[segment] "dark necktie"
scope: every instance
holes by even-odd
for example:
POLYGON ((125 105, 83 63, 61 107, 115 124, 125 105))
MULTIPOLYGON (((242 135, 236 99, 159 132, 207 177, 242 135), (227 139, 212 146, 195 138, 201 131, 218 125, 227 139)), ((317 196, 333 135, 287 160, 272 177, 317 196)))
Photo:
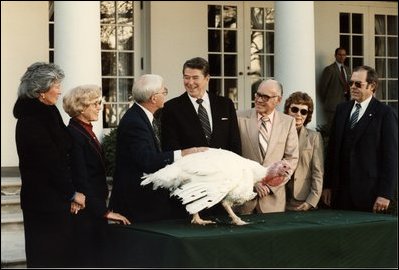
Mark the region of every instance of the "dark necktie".
POLYGON ((351 130, 356 124, 358 119, 359 113, 361 106, 358 102, 356 105, 356 109, 354 113, 352 115, 350 119, 350 124, 351 130))
POLYGON ((210 144, 211 134, 212 133, 211 129, 208 115, 206 109, 202 106, 203 99, 197 99, 196 101, 199 105, 198 112, 198 116, 205 134, 208 144, 208 145, 210 144))
POLYGON ((161 149, 160 134, 160 132, 157 124, 155 119, 153 119, 152 124, 153 129, 155 136, 158 149, 161 149))
POLYGON ((344 95, 347 101, 348 99, 349 101, 349 92, 350 90, 348 82, 347 82, 344 70, 344 66, 342 65, 341 64, 340 71, 341 75, 343 83, 344 83, 344 95))
POLYGON ((341 76, 344 82, 346 82, 346 79, 343 65, 342 64, 340 68, 341 76))

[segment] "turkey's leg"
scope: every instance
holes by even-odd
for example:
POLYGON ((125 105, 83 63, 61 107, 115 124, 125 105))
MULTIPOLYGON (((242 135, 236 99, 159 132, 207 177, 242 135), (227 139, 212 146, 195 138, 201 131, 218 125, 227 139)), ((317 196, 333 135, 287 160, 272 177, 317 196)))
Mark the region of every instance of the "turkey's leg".
POLYGON ((231 219, 232 219, 232 223, 238 225, 244 225, 248 224, 248 223, 244 221, 236 215, 233 211, 231 207, 227 202, 223 201, 222 204, 225 209, 228 213, 231 219))
POLYGON ((191 222, 192 224, 196 224, 203 225, 216 223, 216 222, 209 220, 204 220, 200 218, 199 213, 194 213, 191 222))

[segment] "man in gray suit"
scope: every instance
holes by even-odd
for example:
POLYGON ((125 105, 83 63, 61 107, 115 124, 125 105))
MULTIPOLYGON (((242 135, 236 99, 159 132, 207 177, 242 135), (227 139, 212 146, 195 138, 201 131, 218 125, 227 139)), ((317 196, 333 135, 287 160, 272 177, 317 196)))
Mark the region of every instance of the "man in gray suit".
POLYGON ((255 183, 255 189, 258 195, 255 199, 246 203, 237 210, 242 214, 250 214, 256 209, 258 213, 281 212, 285 212, 286 198, 286 194, 285 185, 288 181, 296 168, 298 160, 298 139, 295 120, 294 118, 281 112, 275 110, 276 106, 281 103, 283 90, 280 82, 273 80, 266 80, 260 84, 255 95, 255 108, 237 113, 242 146, 242 156, 258 162, 264 166, 268 166, 274 162, 281 160, 285 160, 289 163, 291 168, 289 173, 282 185, 275 187, 265 186, 259 183, 255 183), (262 130, 262 125, 265 125, 265 134, 262 130))
POLYGON ((321 104, 324 114, 328 128, 330 127, 336 109, 336 105, 342 102, 349 100, 349 88, 348 81, 350 78, 351 73, 348 67, 344 64, 346 57, 346 50, 340 47, 335 50, 335 57, 336 61, 324 69, 321 77, 318 90, 318 94, 320 98, 321 104))

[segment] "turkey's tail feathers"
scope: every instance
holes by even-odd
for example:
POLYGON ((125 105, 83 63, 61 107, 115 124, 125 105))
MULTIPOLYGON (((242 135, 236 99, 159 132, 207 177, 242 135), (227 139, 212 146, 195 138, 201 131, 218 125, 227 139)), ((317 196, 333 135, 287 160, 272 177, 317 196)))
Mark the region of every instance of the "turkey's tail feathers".
POLYGON ((141 178, 144 179, 141 183, 142 186, 147 185, 151 183, 153 184, 153 188, 154 190, 160 187, 172 190, 178 187, 183 182, 186 180, 183 176, 182 171, 179 167, 167 165, 167 166, 160 170, 154 173, 146 175, 145 175, 141 178))

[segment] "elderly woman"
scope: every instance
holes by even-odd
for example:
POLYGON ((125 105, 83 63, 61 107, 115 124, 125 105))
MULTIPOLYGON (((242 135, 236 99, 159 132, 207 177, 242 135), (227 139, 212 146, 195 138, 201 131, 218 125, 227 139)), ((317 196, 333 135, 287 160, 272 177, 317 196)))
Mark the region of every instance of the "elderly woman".
POLYGON ((321 196, 324 170, 323 163, 323 145, 322 138, 320 133, 309 129, 305 127, 311 120, 314 107, 313 102, 310 96, 303 92, 294 92, 286 99, 284 107, 284 112, 289 115, 295 118, 299 142, 299 159, 297 168, 287 185, 287 199, 286 210, 301 211, 306 211, 313 208, 316 208, 321 196))
POLYGON ((108 196, 108 189, 106 180, 104 155, 99 142, 92 128, 91 122, 98 120, 98 116, 101 109, 101 99, 102 95, 100 87, 95 85, 82 85, 74 88, 63 98, 63 106, 65 110, 71 118, 68 127, 68 129, 74 140, 72 153, 71 157, 72 161, 72 171, 73 181, 78 190, 86 195, 86 208, 78 213, 74 218, 75 232, 75 238, 78 242, 75 252, 78 267, 90 267, 101 266, 101 259, 102 255, 100 250, 102 238, 107 220, 113 220, 125 224, 131 224, 124 216, 108 210, 106 204, 106 200, 108 196))
POLYGON ((72 140, 58 110, 55 105, 61 93, 60 83, 64 77, 64 73, 57 65, 39 62, 30 65, 21 79, 18 91, 18 98, 15 104, 13 112, 17 119, 16 132, 16 142, 22 183, 21 192, 21 206, 23 214, 25 239, 25 249, 28 268, 33 267, 37 268, 50 267, 69 267, 72 257, 72 216, 70 212, 72 202, 76 202, 80 209, 85 207, 85 196, 77 191, 72 182, 70 170, 69 158, 72 145, 72 140))

